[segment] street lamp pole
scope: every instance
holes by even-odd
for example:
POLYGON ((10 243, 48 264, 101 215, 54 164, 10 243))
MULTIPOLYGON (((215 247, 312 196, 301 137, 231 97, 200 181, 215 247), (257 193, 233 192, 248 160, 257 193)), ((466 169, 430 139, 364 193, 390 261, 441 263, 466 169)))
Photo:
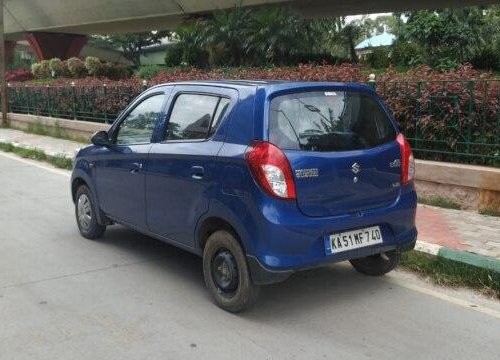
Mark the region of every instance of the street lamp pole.
POLYGON ((3 1, 5 0, 0 0, 0 87, 2 114, 2 125, 8 125, 7 114, 7 85, 5 82, 5 72, 6 68, 5 59, 5 48, 4 29, 3 6, 3 1))
POLYGON ((5 51, 4 30, 4 0, 0 0, 0 78, 1 98, 2 120, 2 125, 8 125, 7 112, 7 88, 5 79, 6 65, 5 51))

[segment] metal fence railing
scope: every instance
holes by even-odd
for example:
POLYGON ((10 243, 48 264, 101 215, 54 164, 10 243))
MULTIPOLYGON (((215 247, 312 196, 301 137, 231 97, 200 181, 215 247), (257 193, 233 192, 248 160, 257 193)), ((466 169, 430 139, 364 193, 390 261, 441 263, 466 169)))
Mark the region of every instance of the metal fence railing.
POLYGON ((9 111, 16 113, 22 113, 61 118, 68 119, 74 119, 93 122, 112 123, 121 110, 126 107, 129 102, 146 88, 144 85, 114 85, 86 86, 75 86, 74 84, 69 86, 12 86, 8 87, 8 91, 9 111))
MULTIPOLYGON (((463 81, 404 81, 370 82, 391 109, 401 129, 411 143, 417 158, 500 166, 500 80, 465 80, 463 81)), ((119 112, 136 96, 145 89, 145 85, 134 85, 64 86, 42 86, 38 85, 12 86, 8 88, 9 109, 12 112, 107 123, 113 122, 119 112)))
POLYGON ((500 80, 483 80, 477 81, 419 81, 381 82, 373 84, 377 91, 387 104, 393 113, 402 131, 412 144, 415 153, 417 158, 500 166, 500 80))

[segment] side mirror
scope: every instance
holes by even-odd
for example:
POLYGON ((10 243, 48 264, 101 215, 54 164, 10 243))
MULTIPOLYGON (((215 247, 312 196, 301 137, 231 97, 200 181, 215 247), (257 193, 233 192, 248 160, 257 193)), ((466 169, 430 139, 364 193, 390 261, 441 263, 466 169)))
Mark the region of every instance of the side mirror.
POLYGON ((92 145, 93 144, 97 146, 109 146, 110 143, 108 133, 105 131, 99 131, 95 133, 94 134, 91 138, 92 145))

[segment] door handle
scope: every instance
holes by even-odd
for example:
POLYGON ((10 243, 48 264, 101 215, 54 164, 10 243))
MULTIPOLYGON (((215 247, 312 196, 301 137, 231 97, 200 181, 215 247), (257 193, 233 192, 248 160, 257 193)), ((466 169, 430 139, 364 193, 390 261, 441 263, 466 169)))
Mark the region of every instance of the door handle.
POLYGON ((191 169, 191 177, 194 179, 202 179, 204 175, 204 168, 201 166, 192 166, 191 169))
POLYGON ((141 171, 143 166, 143 164, 138 162, 136 162, 132 163, 133 168, 129 171, 133 174, 135 174, 141 171))

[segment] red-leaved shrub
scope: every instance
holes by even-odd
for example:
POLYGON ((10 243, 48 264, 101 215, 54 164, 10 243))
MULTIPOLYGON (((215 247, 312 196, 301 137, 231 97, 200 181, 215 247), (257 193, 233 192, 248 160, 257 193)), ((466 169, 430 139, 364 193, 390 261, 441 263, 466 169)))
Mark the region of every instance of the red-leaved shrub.
POLYGON ((419 67, 402 74, 390 70, 380 76, 376 84, 376 89, 393 113, 401 129, 411 139, 419 158, 440 160, 444 159, 467 163, 478 163, 499 166, 500 162, 500 80, 495 80, 491 74, 478 72, 469 65, 465 65, 455 71, 439 73, 426 66, 419 67))
POLYGON ((24 68, 20 68, 15 70, 6 72, 5 76, 5 80, 8 82, 22 82, 27 81, 33 79, 33 76, 30 70, 24 68))
MULTIPOLYGON (((467 64, 454 71, 440 73, 424 66, 413 69, 405 73, 398 73, 390 68, 376 79, 375 86, 377 91, 389 107, 403 132, 410 140, 415 150, 416 156, 420 158, 500 166, 500 104, 500 80, 495 80, 492 74, 478 72, 467 64)), ((43 85, 30 86, 26 89, 15 84, 11 85, 9 100, 14 111, 88 120, 110 121, 137 95, 144 90, 141 79, 135 78, 116 81, 96 78, 56 79, 48 88, 43 85), (71 86, 72 80, 76 86, 71 86)), ((367 82, 367 77, 357 65, 344 64, 339 66, 323 65, 302 65, 295 67, 255 68, 220 68, 205 70, 190 68, 161 72, 149 80, 146 86, 169 82, 196 80, 242 79, 272 79, 314 81, 367 82)))

